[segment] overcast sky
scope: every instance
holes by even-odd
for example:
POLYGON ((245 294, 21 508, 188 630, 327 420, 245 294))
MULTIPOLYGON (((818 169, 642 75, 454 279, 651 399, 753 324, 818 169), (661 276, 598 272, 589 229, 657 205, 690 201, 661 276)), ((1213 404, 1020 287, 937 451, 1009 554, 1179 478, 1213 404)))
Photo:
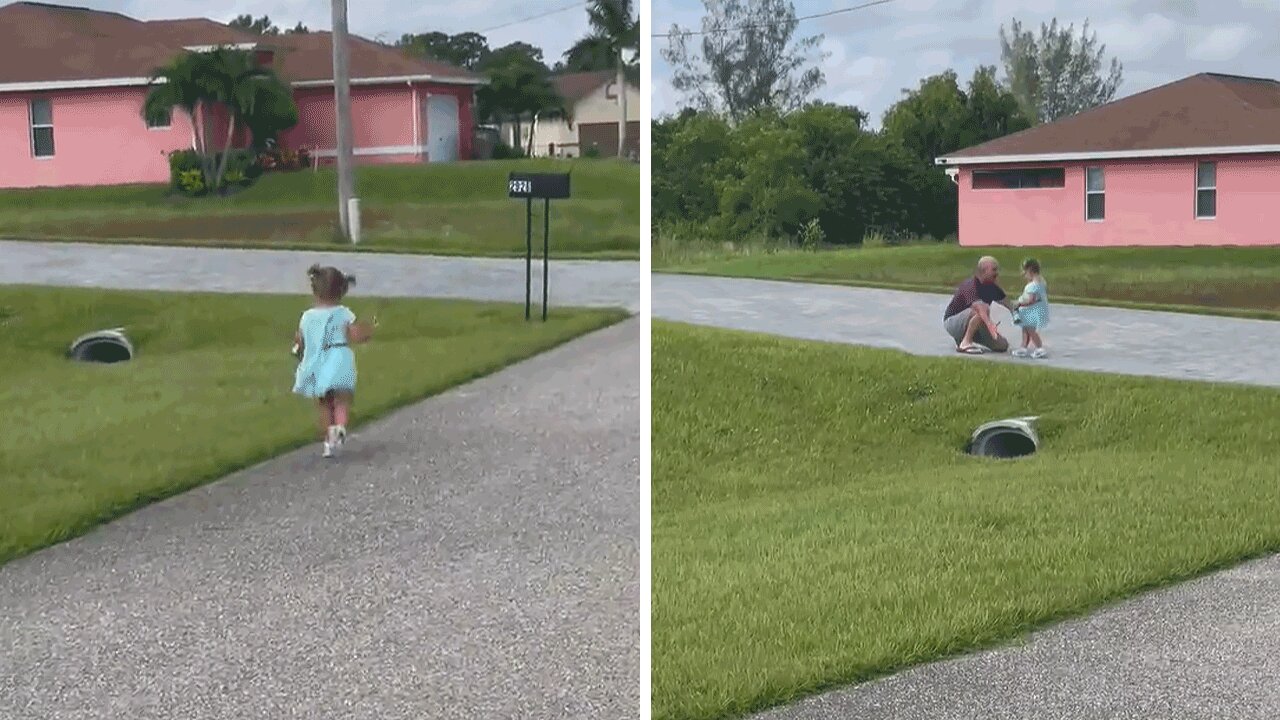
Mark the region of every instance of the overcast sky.
MULTIPOLYGON (((886 5, 799 23, 796 37, 825 34, 823 49, 831 55, 822 63, 827 85, 819 91, 820 99, 857 106, 871 114, 874 125, 905 88, 918 86, 919 79, 953 67, 965 83, 978 65, 1000 65, 999 27, 1014 17, 1035 28, 1056 16, 1061 24, 1074 22, 1078 28, 1087 18, 1109 54, 1124 64, 1124 81, 1118 93, 1120 97, 1203 71, 1280 78, 1280 0, 897 0, 886 5)), ((674 22, 684 28, 699 29, 704 7, 700 0, 652 0, 653 33, 666 33, 674 22)), ((653 110, 655 117, 679 109, 679 98, 670 85, 670 69, 659 55, 667 40, 654 37, 653 110)), ((862 0, 793 0, 798 17, 862 4, 862 0)))
MULTIPOLYGON (((349 25, 352 32, 366 37, 394 41, 403 34, 437 31, 453 34, 469 31, 481 31, 501 25, 512 25, 484 33, 493 48, 517 41, 523 41, 542 48, 547 64, 552 64, 579 38, 587 33, 587 11, 580 5, 537 19, 523 21, 528 18, 573 5, 572 0, 526 0, 517 3, 506 0, 472 0, 445 2, 438 0, 349 0, 349 25)), ((74 5, 118 12, 140 19, 160 19, 204 17, 226 22, 242 14, 267 15, 281 28, 293 27, 299 20, 312 29, 328 30, 331 26, 331 3, 324 0, 185 0, 47 0, 56 4, 74 5)))

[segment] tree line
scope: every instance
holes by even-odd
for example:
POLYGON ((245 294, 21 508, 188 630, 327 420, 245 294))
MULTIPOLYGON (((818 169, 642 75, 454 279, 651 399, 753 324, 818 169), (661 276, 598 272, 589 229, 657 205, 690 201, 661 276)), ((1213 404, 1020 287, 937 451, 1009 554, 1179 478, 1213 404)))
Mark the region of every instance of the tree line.
POLYGON ((1016 19, 998 31, 1001 66, 980 66, 964 84, 953 69, 923 79, 883 113, 880 130, 868 128, 869 116, 861 109, 812 101, 825 82, 819 66, 822 36, 796 37, 798 22, 791 0, 703 0, 707 13, 698 32, 672 26, 663 56, 672 67, 672 84, 683 100, 681 113, 654 121, 652 203, 655 223, 675 237, 738 241, 753 238, 800 243, 858 244, 870 232, 892 238, 921 235, 943 240, 957 231, 957 193, 949 178, 933 163, 937 157, 1112 101, 1122 81, 1123 67, 1117 59, 1105 60, 1105 50, 1085 22, 1081 30, 1053 21, 1033 32, 1016 19))

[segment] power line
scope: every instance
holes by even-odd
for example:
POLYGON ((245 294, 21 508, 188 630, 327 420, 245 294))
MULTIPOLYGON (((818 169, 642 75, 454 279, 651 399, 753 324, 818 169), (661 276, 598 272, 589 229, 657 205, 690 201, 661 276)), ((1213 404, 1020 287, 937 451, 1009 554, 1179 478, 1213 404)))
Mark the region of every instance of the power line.
POLYGON ((505 23, 478 31, 477 34, 483 34, 508 27, 539 19, 587 5, 587 0, 583 0, 571 4, 521 19, 505 23))
MULTIPOLYGON (((730 28, 725 28, 706 31, 685 31, 677 33, 652 34, 652 38, 669 38, 677 35, 681 37, 733 32, 777 25, 790 21, 786 20, 777 20, 775 21, 749 24, 730 28)), ((797 22, 812 19, 821 18, 854 11, 894 2, 894 0, 875 0, 856 6, 810 15, 793 18, 797 22)))

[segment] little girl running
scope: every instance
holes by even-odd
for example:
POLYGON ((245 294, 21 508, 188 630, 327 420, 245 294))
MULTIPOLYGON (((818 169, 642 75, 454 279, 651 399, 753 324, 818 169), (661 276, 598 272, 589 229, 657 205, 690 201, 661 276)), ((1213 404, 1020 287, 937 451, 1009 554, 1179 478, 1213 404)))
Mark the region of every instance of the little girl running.
POLYGON ((353 312, 340 303, 355 282, 355 277, 342 274, 337 268, 314 265, 307 272, 315 300, 313 307, 302 314, 295 338, 295 353, 300 356, 293 393, 317 400, 320 428, 324 435, 323 457, 333 457, 345 440, 349 412, 356 386, 356 365, 351 344, 368 342, 377 323, 358 323, 353 312))
POLYGON ((1047 286, 1042 275, 1039 262, 1034 259, 1026 259, 1022 265, 1023 275, 1028 281, 1016 306, 1018 324, 1022 329, 1023 340, 1021 348, 1014 350, 1012 354, 1017 357, 1031 357, 1039 359, 1047 357, 1047 352, 1044 348, 1040 332, 1049 323, 1049 309, 1047 295, 1047 286))

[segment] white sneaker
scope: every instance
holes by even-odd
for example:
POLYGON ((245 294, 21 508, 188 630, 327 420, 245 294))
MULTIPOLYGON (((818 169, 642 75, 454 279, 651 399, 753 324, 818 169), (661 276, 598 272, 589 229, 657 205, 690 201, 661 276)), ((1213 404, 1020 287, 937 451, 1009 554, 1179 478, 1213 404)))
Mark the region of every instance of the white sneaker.
POLYGON ((1031 357, 1035 359, 1043 359, 1047 358, 1048 354, 1046 350, 1042 347, 1038 348, 1031 353, 1031 357))
POLYGON ((1017 348, 1011 352, 1012 357, 1023 358, 1028 357, 1029 354, 1027 348, 1017 348))
POLYGON ((345 441, 347 433, 345 427, 335 425, 329 427, 324 445, 325 445, 325 458, 333 457, 339 452, 345 441))

